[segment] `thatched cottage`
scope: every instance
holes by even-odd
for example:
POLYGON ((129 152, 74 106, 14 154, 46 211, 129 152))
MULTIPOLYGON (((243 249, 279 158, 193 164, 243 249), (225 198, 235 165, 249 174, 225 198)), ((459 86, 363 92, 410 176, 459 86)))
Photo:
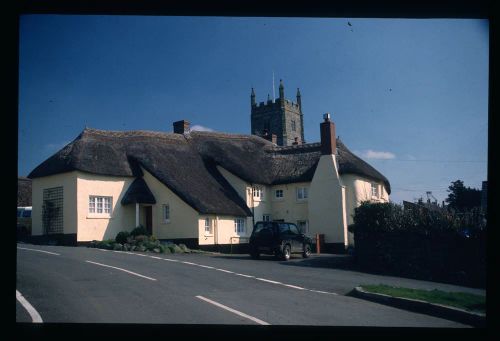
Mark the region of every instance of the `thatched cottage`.
POLYGON ((189 123, 185 121, 174 122, 174 133, 143 131, 109 131, 86 128, 76 139, 35 168, 30 174, 33 191, 32 232, 35 238, 55 238, 64 244, 74 244, 115 237, 119 231, 132 229, 140 224, 146 227, 156 238, 185 243, 189 246, 211 249, 246 243, 256 220, 282 220, 295 223, 310 235, 324 234, 326 246, 333 250, 343 250, 353 242, 347 230, 355 207, 365 200, 388 201, 390 192, 390 182, 379 172, 351 152, 335 134, 335 125, 326 114, 320 126, 322 142, 281 146, 259 136, 196 131, 189 131, 189 123))

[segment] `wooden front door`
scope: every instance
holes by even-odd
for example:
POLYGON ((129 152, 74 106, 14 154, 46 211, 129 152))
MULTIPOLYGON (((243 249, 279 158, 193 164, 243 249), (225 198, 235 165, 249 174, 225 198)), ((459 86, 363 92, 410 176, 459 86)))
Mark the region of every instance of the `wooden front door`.
POLYGON ((145 209, 146 227, 146 229, 151 236, 152 234, 152 206, 146 206, 145 209))

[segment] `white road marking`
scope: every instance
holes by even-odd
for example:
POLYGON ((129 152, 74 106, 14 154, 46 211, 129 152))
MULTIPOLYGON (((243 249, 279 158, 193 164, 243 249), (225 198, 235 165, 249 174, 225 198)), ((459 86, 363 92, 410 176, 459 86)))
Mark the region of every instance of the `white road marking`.
POLYGON ((174 262, 178 262, 180 261, 172 259, 164 258, 163 260, 174 262))
POLYGON ((282 285, 292 288, 300 290, 305 290, 304 288, 297 286, 286 284, 282 283, 282 285))
POLYGON ((275 284, 283 284, 283 283, 275 281, 265 279, 261 278, 255 278, 258 280, 267 282, 275 284))
POLYGON ((52 252, 46 251, 35 249, 31 249, 27 248, 17 247, 17 249, 27 250, 32 251, 40 252, 54 255, 58 255, 59 256, 60 254, 52 252))
POLYGON ((200 267, 211 269, 216 269, 213 267, 204 265, 196 264, 200 267))
POLYGON ((197 265, 197 264, 185 261, 180 262, 186 264, 191 265, 197 265))
POLYGON ((202 296, 196 296, 196 298, 198 298, 214 305, 231 312, 240 316, 248 319, 261 325, 270 325, 270 324, 266 322, 254 317, 226 306, 219 303, 206 298, 202 296))
MULTIPOLYGON (((172 262, 178 262, 190 265, 192 265, 215 270, 232 274, 248 278, 254 278, 258 280, 274 284, 280 285, 299 290, 307 290, 313 292, 324 294, 339 295, 336 293, 309 289, 298 286, 287 284, 280 282, 266 279, 262 278, 258 278, 254 276, 238 273, 223 269, 195 263, 184 261, 175 260, 175 259, 162 258, 154 256, 149 256, 141 254, 130 252, 121 252, 124 253, 133 254, 138 256, 154 258, 155 259, 160 259, 172 262)), ((105 251, 109 251, 101 249, 99 250, 105 251)))
POLYGON ((29 314, 32 319, 33 324, 34 323, 43 323, 43 321, 41 317, 34 307, 28 302, 18 290, 16 290, 16 297, 17 299, 20 303, 26 310, 29 314))
POLYGON ((107 252, 110 250, 103 249, 98 249, 98 250, 107 252))
POLYGON ((214 269, 216 270, 228 273, 234 273, 234 272, 222 269, 216 268, 214 269))
POLYGON ((102 266, 112 268, 129 273, 140 277, 148 279, 154 281, 156 281, 156 279, 133 272, 125 269, 112 266, 103 264, 90 261, 87 260, 86 262, 102 266))
POLYGON ((329 292, 322 291, 316 290, 306 289, 312 292, 327 294, 338 295, 337 293, 329 292))
POLYGON ((254 276, 247 275, 238 273, 233 273, 236 275, 245 277, 250 278, 254 278, 254 276))

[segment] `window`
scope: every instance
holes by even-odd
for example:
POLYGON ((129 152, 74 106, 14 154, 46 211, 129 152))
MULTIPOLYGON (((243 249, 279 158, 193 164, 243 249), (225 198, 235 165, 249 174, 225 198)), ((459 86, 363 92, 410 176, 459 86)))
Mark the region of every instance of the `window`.
POLYGON ((111 213, 112 205, 112 197, 94 196, 89 196, 89 213, 105 214, 109 214, 111 213))
POLYGON ((376 183, 372 183, 371 186, 372 197, 374 197, 378 198, 378 185, 376 183))
POLYGON ((212 232, 211 223, 211 219, 209 218, 205 218, 205 234, 211 234, 212 232))
POLYGON ((291 233, 297 235, 299 234, 299 231, 296 225, 294 224, 289 224, 289 228, 291 233))
POLYGON ((275 198, 277 198, 278 199, 283 198, 283 190, 281 189, 277 189, 275 192, 275 198))
POLYGON ((292 131, 296 131, 296 125, 294 119, 293 121, 292 119, 291 124, 292 131))
POLYGON ((238 234, 244 234, 245 232, 245 220, 242 218, 238 218, 234 219, 235 232, 238 234))
POLYGON ((164 205, 163 206, 163 219, 165 223, 169 223, 170 221, 170 211, 169 206, 170 205, 166 204, 164 205))
POLYGON ((269 222, 271 219, 269 218, 271 218, 270 214, 264 214, 263 217, 263 221, 269 222))
POLYGON ((300 200, 304 200, 308 198, 308 191, 307 187, 299 187, 301 188, 297 188, 297 199, 300 200))
POLYGON ((253 195, 254 199, 261 199, 262 201, 263 197, 263 192, 261 188, 257 187, 253 187, 253 195))

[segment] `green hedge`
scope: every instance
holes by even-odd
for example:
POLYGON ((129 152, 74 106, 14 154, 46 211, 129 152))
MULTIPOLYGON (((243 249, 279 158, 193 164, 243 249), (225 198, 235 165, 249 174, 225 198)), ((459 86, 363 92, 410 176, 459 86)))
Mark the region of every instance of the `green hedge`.
POLYGON ((433 211, 419 208, 409 209, 390 203, 363 203, 355 209, 354 224, 349 226, 349 231, 354 233, 355 257, 355 263, 363 269, 380 273, 404 276, 428 280, 443 281, 462 285, 485 286, 486 260, 485 248, 486 244, 486 229, 483 219, 478 210, 460 214, 444 211, 433 211))

